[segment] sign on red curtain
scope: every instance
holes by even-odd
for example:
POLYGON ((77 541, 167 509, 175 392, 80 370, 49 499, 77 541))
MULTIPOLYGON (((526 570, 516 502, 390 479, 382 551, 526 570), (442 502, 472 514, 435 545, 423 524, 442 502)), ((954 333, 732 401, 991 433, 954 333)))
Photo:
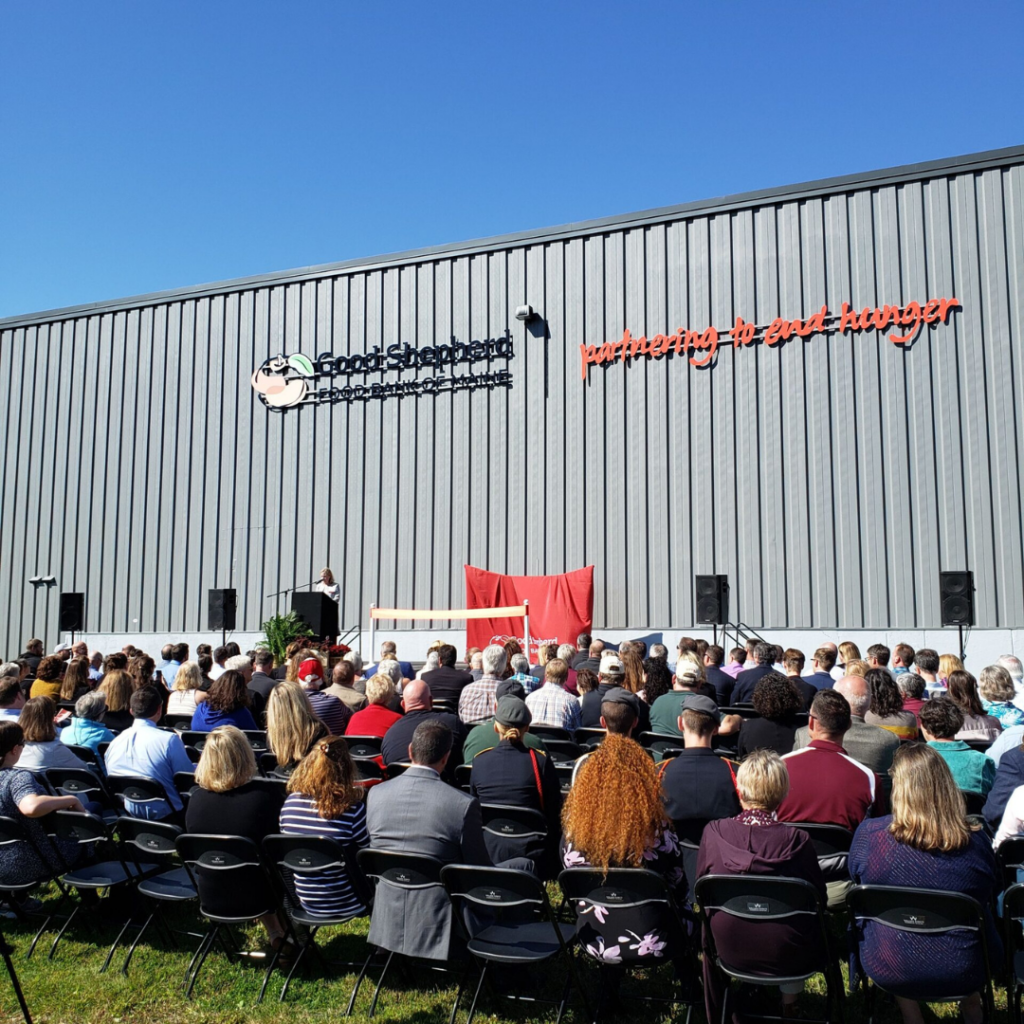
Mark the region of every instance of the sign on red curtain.
MULTIPOLYGON (((509 576, 465 565, 466 609, 516 606, 529 600, 530 622, 530 659, 535 661, 539 645, 545 643, 575 643, 578 635, 591 630, 593 607, 593 565, 557 576, 509 576)), ((491 643, 502 643, 511 636, 523 644, 523 619, 496 618, 467 620, 467 646, 484 647, 491 643)))

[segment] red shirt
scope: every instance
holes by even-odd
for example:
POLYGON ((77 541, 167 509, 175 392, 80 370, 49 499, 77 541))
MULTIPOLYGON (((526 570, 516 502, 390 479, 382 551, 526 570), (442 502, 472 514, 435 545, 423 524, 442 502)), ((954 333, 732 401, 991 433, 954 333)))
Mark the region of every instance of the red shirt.
POLYGON ((362 736, 383 738, 390 726, 401 718, 401 714, 392 711, 383 705, 371 704, 363 709, 353 714, 345 730, 347 735, 354 736, 362 736))
POLYGON ((834 824, 854 831, 873 807, 875 814, 880 813, 876 801, 881 792, 875 773, 846 754, 840 745, 825 740, 813 740, 808 747, 786 754, 783 758, 790 777, 790 790, 776 812, 779 821, 834 824))
POLYGON ((918 719, 921 708, 925 705, 926 701, 919 698, 903 697, 903 710, 913 712, 918 719))

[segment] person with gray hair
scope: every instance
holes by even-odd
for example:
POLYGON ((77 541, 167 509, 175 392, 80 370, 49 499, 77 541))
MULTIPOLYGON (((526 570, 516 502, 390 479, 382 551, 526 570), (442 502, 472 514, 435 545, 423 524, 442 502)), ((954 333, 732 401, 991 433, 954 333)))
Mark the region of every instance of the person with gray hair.
POLYGON ((1019 658, 1014 655, 1002 655, 996 663, 1007 671, 1011 678, 1015 691, 1014 703, 1019 707, 1024 708, 1024 666, 1019 658))
POLYGON ((0 679, 8 677, 19 679, 20 677, 21 668, 18 662, 7 662, 0 664, 0 679))
POLYGON ((491 718, 494 714, 497 702, 496 692, 507 663, 507 657, 503 645, 491 644, 484 649, 482 656, 483 676, 477 681, 466 686, 460 694, 458 710, 459 719, 466 725, 476 724, 491 718))
POLYGON ((979 692, 982 699, 982 705, 986 713, 997 718, 1004 730, 1016 726, 1024 724, 1024 711, 1014 703, 1016 693, 1012 677, 1003 665, 995 664, 983 668, 979 675, 979 692))
POLYGON ((114 733, 102 724, 102 719, 106 711, 106 695, 99 689, 88 692, 80 697, 75 704, 74 719, 58 733, 61 743, 69 745, 84 746, 98 753, 99 744, 109 742, 114 739, 114 733))
POLYGON ((357 677, 363 674, 364 668, 364 664, 360 654, 355 651, 350 651, 344 655, 344 660, 352 664, 357 677))
POLYGON ((513 673, 512 678, 521 685, 527 695, 540 688, 543 680, 531 674, 531 667, 527 658, 523 653, 512 655, 511 666, 513 673))
POLYGON ((903 710, 911 712, 917 717, 926 700, 926 682, 921 676, 913 672, 905 672, 894 678, 901 695, 903 704, 903 710))
POLYGON ((247 685, 251 682, 253 671, 252 660, 247 656, 242 654, 230 657, 225 661, 224 666, 225 671, 236 671, 242 674, 247 685))
POLYGON ((571 644, 562 644, 558 648, 556 657, 566 662, 569 667, 568 675, 564 684, 564 688, 570 693, 575 696, 579 695, 576 672, 572 667, 571 663, 572 659, 576 652, 576 648, 571 644))
MULTIPOLYGON (((900 740, 895 734, 884 728, 866 723, 864 718, 871 705, 871 692, 865 678, 857 676, 844 676, 835 685, 833 689, 847 699, 851 712, 851 726, 844 736, 842 746, 848 755, 876 773, 887 790, 891 785, 888 774, 895 751, 900 747, 900 740)), ((794 750, 804 749, 810 742, 808 726, 802 726, 795 734, 794 750)))

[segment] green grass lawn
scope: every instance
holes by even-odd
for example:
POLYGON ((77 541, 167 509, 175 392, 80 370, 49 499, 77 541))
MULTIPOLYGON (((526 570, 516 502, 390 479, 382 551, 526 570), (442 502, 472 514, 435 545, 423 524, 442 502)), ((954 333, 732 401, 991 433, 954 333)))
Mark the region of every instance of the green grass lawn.
MULTIPOLYGON (((130 1024, 149 1021, 164 1024, 232 1024, 249 1021, 264 1024, 300 1024, 342 1017, 355 981, 355 970, 344 966, 325 968, 311 955, 291 984, 285 1004, 277 1001, 284 975, 274 975, 263 1006, 255 1006, 263 971, 254 963, 231 959, 218 949, 207 960, 192 1000, 185 1000, 181 987, 184 970, 199 937, 178 936, 182 948, 169 947, 152 928, 134 955, 127 978, 119 972, 124 953, 118 954, 106 975, 98 972, 116 931, 109 922, 78 917, 51 962, 47 957, 52 936, 43 938, 32 959, 25 959, 34 929, 4 921, 4 933, 15 948, 14 961, 34 1019, 47 1024, 130 1024)), ((374 1020, 430 1024, 446 1022, 456 993, 453 981, 415 968, 406 980, 397 974, 381 997, 374 1020)), ((617 1018, 647 1022, 684 1021, 685 1011, 630 998, 630 991, 664 995, 669 968, 635 980, 623 993, 628 1010, 617 1018)), ((482 999, 477 1018, 480 1023, 554 1021, 555 1007, 544 1004, 512 1003, 494 995, 482 999)), ((358 921, 342 928, 323 930, 321 945, 328 960, 361 962, 366 954, 366 921, 358 921)), ((564 965, 548 967, 545 977, 516 980, 515 988, 524 993, 539 981, 547 983, 545 995, 555 994, 564 975, 564 965)), ((824 1013, 823 980, 814 978, 800 1002, 806 1016, 824 1013)), ((0 1020, 18 1020, 17 1007, 7 979, 0 973, 0 1020)), ((170 917, 175 927, 199 932, 202 927, 192 908, 184 907, 170 917)), ((846 1021, 852 1024, 868 1020, 861 994, 847 1001, 846 1021)), ((374 984, 366 982, 360 992, 353 1019, 365 1023, 374 984)), ((901 1018, 893 1005, 882 998, 876 1020, 897 1023, 901 1018)), ((245 929, 243 948, 258 950, 263 942, 260 928, 245 929)), ((588 993, 595 998, 599 988, 595 972, 584 963, 583 976, 588 993)), ((934 1017, 959 1019, 953 1007, 934 1006, 934 1017)), ((1007 1020, 1005 993, 997 993, 998 1020, 1007 1020)), ((581 1009, 575 1009, 565 1018, 575 1024, 586 1020, 581 1009)), ((469 1000, 465 995, 458 1020, 464 1024, 469 1000)), ((702 1005, 694 1012, 693 1022, 705 1021, 702 1005)))

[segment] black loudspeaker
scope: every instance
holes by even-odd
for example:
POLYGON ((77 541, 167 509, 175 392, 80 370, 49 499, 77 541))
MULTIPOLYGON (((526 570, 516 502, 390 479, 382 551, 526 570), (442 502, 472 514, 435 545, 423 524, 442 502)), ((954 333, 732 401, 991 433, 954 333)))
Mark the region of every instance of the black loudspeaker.
POLYGON ((75 632, 82 631, 84 627, 84 593, 61 593, 59 603, 59 627, 60 631, 75 632))
POLYGON ((940 572, 941 625, 971 626, 974 624, 973 585, 973 573, 969 571, 956 571, 952 572, 940 572))
POLYGON ((294 592, 292 598, 292 609, 309 627, 317 638, 337 637, 338 633, 338 604, 324 593, 318 592, 294 592))
POLYGON ((213 631, 233 631, 236 627, 236 613, 237 597, 235 589, 209 589, 208 594, 208 630, 213 631))
POLYGON ((695 620, 697 624, 726 624, 728 620, 728 580, 726 575, 699 575, 695 576, 696 615, 695 620))

